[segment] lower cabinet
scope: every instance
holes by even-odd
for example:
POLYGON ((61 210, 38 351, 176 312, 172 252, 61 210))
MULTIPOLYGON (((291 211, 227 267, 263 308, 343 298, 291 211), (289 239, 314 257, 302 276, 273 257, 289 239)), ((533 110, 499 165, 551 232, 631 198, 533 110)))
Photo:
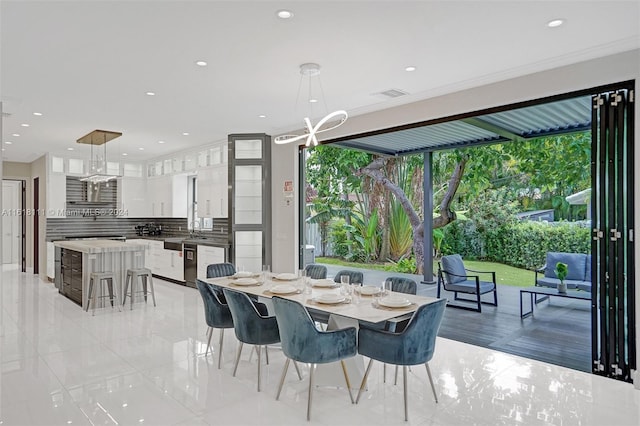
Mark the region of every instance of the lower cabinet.
POLYGON ((205 279, 206 275, 207 265, 217 263, 222 263, 226 261, 225 254, 225 249, 221 247, 208 246, 202 245, 197 245, 197 279, 205 279))
POLYGON ((145 255, 145 267, 151 269, 152 273, 155 275, 177 281, 184 281, 184 263, 181 251, 171 250, 164 249, 164 242, 159 240, 152 240, 141 239, 137 240, 128 240, 147 245, 148 249, 145 255))
POLYGON ((58 290, 67 297, 78 304, 82 305, 82 253, 67 249, 61 249, 61 263, 62 287, 58 290))

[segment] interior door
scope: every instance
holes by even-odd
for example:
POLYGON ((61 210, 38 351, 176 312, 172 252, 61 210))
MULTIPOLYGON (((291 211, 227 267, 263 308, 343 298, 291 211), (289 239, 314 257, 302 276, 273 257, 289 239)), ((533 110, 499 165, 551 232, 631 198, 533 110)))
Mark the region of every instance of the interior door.
POLYGON ((634 230, 634 186, 633 182, 634 168, 633 158, 634 98, 634 88, 630 87, 593 96, 592 123, 592 225, 593 229, 592 248, 592 281, 595 285, 592 291, 592 312, 593 372, 599 374, 626 381, 631 381, 631 373, 636 367, 635 324, 634 230))
POLYGON ((3 180, 2 185, 2 205, 5 212, 2 216, 3 226, 3 234, 2 239, 3 249, 2 264, 21 264, 22 217, 19 213, 21 210, 21 195, 22 197, 21 184, 19 181, 13 181, 3 180))

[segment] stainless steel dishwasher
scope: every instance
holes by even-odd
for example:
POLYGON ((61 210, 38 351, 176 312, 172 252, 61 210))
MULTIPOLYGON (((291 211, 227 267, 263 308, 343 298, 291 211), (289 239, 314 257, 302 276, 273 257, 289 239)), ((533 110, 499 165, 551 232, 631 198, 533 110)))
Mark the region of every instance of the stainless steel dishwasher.
POLYGON ((184 277, 186 285, 193 288, 196 288, 197 268, 197 245, 193 244, 184 244, 183 247, 184 271, 184 277))

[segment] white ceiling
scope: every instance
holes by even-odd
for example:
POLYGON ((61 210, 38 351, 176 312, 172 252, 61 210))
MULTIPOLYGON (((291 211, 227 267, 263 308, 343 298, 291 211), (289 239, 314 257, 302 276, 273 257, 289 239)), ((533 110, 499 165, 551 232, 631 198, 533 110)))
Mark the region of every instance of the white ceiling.
POLYGON ((345 109, 352 116, 500 80, 640 47, 640 1, 519 1, 250 1, 4 1, 0 2, 1 36, 0 96, 4 111, 2 135, 4 160, 30 162, 47 152, 64 155, 89 149, 74 142, 95 128, 123 132, 123 136, 109 143, 109 159, 127 153, 130 160, 142 160, 222 140, 230 133, 261 132, 275 135, 301 127, 304 115, 320 116, 333 109, 345 109), (322 66, 321 81, 326 99, 311 111, 304 99, 296 102, 300 80, 299 64, 315 61, 322 66), (393 88, 410 94, 392 100, 375 94, 393 88), (295 16, 286 22, 275 16, 278 9, 290 9, 295 16), (563 17, 567 22, 559 28, 547 28, 547 21, 563 17), (207 68, 194 65, 197 59, 209 62, 207 68), (413 73, 403 70, 410 65, 418 67, 413 73))

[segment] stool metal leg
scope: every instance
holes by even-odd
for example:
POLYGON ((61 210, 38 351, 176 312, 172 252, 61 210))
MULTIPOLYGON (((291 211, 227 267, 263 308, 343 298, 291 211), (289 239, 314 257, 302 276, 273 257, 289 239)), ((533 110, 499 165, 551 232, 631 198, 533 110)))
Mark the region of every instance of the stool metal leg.
POLYGON ((149 285, 153 302, 154 306, 155 308, 156 306, 156 301, 154 288, 152 275, 150 273, 149 275, 149 285))
MULTIPOLYGON (((93 287, 93 280, 91 277, 89 280, 88 292, 87 299, 87 305, 85 311, 88 312, 89 307, 90 307, 92 295, 93 287)), ((95 308, 95 304, 94 302, 94 306, 95 308)))

